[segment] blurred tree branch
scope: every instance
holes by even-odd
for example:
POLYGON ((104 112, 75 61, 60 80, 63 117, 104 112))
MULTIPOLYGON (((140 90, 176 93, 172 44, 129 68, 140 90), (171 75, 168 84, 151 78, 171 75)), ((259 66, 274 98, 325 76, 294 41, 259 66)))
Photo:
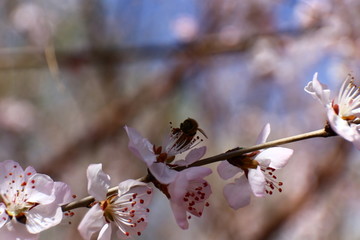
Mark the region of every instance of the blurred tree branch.
MULTIPOLYGON (((210 34, 195 41, 187 43, 183 43, 164 45, 151 45, 120 47, 107 47, 95 45, 89 49, 63 50, 55 49, 56 58, 61 68, 76 68, 85 65, 96 65, 105 68, 121 62, 126 63, 163 58, 168 58, 180 54, 184 54, 196 58, 202 58, 220 54, 229 54, 243 52, 247 51, 259 38, 266 37, 278 38, 283 35, 297 37, 315 29, 313 27, 308 29, 303 29, 287 30, 255 34, 230 45, 223 42, 218 39, 217 35, 210 34)), ((45 56, 45 49, 34 47, 23 47, 21 48, 4 48, 0 49, 0 70, 22 69, 33 68, 42 68, 47 67, 47 62, 45 56)))

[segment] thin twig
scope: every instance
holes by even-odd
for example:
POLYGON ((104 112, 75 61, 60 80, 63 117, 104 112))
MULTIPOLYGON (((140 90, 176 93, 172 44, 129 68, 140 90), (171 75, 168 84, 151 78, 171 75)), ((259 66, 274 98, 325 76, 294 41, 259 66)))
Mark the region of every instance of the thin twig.
MULTIPOLYGON (((335 134, 325 129, 321 129, 307 133, 301 134, 294 136, 280 139, 261 144, 246 148, 221 154, 211 157, 200 160, 188 166, 178 167, 173 169, 180 171, 190 167, 201 166, 220 161, 239 156, 243 155, 243 154, 255 151, 289 143, 303 140, 311 138, 322 137, 326 137, 335 136, 335 134)), ((89 196, 80 200, 72 202, 68 204, 62 206, 62 211, 69 211, 76 208, 83 207, 89 207, 91 203, 95 201, 94 197, 89 196)), ((112 195, 116 193, 119 187, 114 187, 110 188, 107 195, 112 195)), ((149 174, 137 180, 144 182, 149 182, 149 174)))

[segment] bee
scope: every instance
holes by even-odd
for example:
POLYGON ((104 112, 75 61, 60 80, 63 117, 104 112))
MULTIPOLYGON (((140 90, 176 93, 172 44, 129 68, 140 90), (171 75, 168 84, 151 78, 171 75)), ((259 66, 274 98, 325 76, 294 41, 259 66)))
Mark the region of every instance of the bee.
POLYGON ((204 131, 200 128, 196 120, 192 119, 193 118, 189 118, 184 121, 184 122, 180 124, 180 128, 173 128, 172 131, 172 136, 175 141, 174 142, 173 148, 183 151, 188 149, 196 145, 201 141, 203 140, 198 137, 198 135, 196 138, 196 134, 198 130, 205 138, 208 138, 204 131))
POLYGON ((191 118, 189 118, 184 121, 184 122, 180 124, 180 129, 184 134, 189 136, 190 137, 194 137, 198 131, 204 135, 204 137, 208 138, 204 131, 200 128, 199 129, 197 121, 191 118))

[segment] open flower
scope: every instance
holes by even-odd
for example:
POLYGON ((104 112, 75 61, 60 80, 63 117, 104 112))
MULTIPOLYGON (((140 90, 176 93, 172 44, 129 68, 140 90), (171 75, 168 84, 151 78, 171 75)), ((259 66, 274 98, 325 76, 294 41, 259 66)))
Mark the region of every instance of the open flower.
MULTIPOLYGON (((274 147, 263 150, 252 152, 239 157, 235 157, 222 162, 218 166, 217 170, 221 178, 225 180, 229 179, 239 173, 242 173, 241 177, 235 179, 234 183, 227 184, 224 188, 224 195, 229 204, 234 210, 245 206, 250 203, 250 197, 252 192, 257 197, 263 197, 267 194, 272 194, 275 189, 281 192, 283 183, 278 181, 274 173, 276 169, 279 169, 285 166, 294 150, 281 147, 274 147)), ((256 144, 260 144, 265 142, 270 132, 270 125, 266 124, 259 136, 256 144)))
POLYGON ((330 98, 330 91, 326 85, 319 82, 317 78, 318 73, 314 73, 313 80, 309 82, 305 88, 305 91, 310 94, 317 99, 323 104, 326 109, 329 123, 332 129, 339 135, 345 139, 351 142, 359 149, 360 149, 360 102, 360 91, 359 87, 354 84, 354 78, 349 74, 342 85, 337 98, 333 99, 330 98))
POLYGON ((0 237, 6 239, 37 239, 40 232, 50 228, 60 223, 63 217, 63 213, 60 206, 67 203, 72 200, 72 195, 70 189, 65 183, 59 182, 55 182, 47 175, 37 173, 33 167, 27 167, 24 171, 18 163, 11 160, 8 160, 0 163, 0 237))
POLYGON ((192 149, 194 145, 194 141, 184 141, 182 135, 177 131, 171 133, 164 146, 157 147, 149 142, 146 138, 142 137, 136 130, 130 127, 124 126, 129 138, 129 142, 128 146, 131 151, 140 159, 145 162, 151 173, 160 183, 164 184, 168 184, 174 181, 176 177, 177 172, 169 167, 169 164, 175 159, 175 155, 181 153, 185 150, 191 150, 188 154, 184 160, 180 160, 170 165, 172 166, 176 165, 181 166, 189 165, 194 162, 200 159, 204 155, 206 151, 206 146, 192 149))
POLYGON ((102 172, 102 164, 90 164, 87 170, 88 186, 88 191, 95 199, 97 201, 87 213, 81 222, 78 228, 82 237, 87 240, 92 239, 92 235, 99 232, 97 239, 105 240, 115 239, 111 237, 113 235, 118 239, 126 239, 141 235, 141 233, 147 225, 147 218, 149 210, 147 207, 152 199, 152 189, 145 183, 130 179, 120 183, 118 187, 118 193, 113 195, 107 196, 107 191, 110 185, 110 176, 102 172))

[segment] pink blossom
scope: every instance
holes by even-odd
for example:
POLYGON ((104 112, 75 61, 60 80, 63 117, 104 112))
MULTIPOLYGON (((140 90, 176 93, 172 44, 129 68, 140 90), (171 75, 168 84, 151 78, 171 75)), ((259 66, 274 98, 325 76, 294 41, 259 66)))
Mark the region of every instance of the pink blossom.
POLYGON ((323 104, 326 109, 329 123, 332 129, 339 135, 345 139, 351 142, 360 150, 360 127, 359 122, 360 118, 360 91, 359 87, 354 84, 354 78, 350 75, 346 78, 342 85, 337 98, 333 99, 330 98, 330 91, 326 85, 319 82, 317 78, 318 73, 315 73, 312 81, 309 82, 305 88, 305 91, 310 94, 316 99, 317 99, 323 104))
POLYGON ((156 147, 152 144, 145 138, 140 135, 136 130, 130 127, 124 126, 129 138, 129 142, 128 146, 131 151, 146 164, 149 169, 151 173, 160 183, 164 184, 168 184, 174 181, 176 177, 177 171, 173 170, 168 164, 175 159, 175 155, 191 149, 191 151, 187 155, 184 160, 180 160, 171 165, 185 166, 188 165, 200 159, 204 155, 206 151, 206 147, 190 149, 194 146, 194 141, 190 141, 190 142, 186 144, 180 143, 182 144, 177 144, 181 134, 170 134, 164 145, 160 147, 156 147))
POLYGON ((118 187, 118 193, 113 195, 107 196, 107 191, 110 185, 110 177, 102 171, 102 164, 90 164, 87 170, 88 186, 89 195, 90 194, 95 198, 96 202, 86 214, 80 224, 78 228, 82 237, 87 240, 92 239, 93 234, 98 233, 97 239, 101 240, 114 239, 126 239, 141 235, 141 233, 147 225, 147 218, 149 210, 147 207, 152 199, 152 189, 142 182, 132 179, 121 182, 118 187))
MULTIPOLYGON (((238 157, 221 162, 218 166, 217 170, 221 178, 226 180, 231 178, 237 174, 242 173, 241 177, 235 179, 234 183, 227 184, 224 188, 224 195, 229 204, 234 210, 245 206, 250 203, 250 196, 252 192, 257 197, 263 197, 267 194, 272 194, 274 189, 282 191, 281 187, 283 183, 277 181, 277 178, 274 174, 275 170, 284 167, 293 153, 293 150, 281 147, 275 147, 246 154, 240 157, 238 157)), ((256 144, 264 143, 270 133, 270 125, 266 124, 259 136, 256 144)))
POLYGON ((59 182, 55 182, 47 175, 37 173, 33 167, 27 167, 24 171, 18 163, 11 160, 8 160, 0 163, 0 198, 2 202, 0 204, 0 236, 7 236, 6 239, 37 239, 39 233, 60 223, 64 214, 61 209, 61 205, 68 203, 72 200, 72 195, 70 189, 65 183, 59 182))
POLYGON ((208 206, 209 204, 206 200, 208 199, 212 191, 210 185, 203 178, 212 173, 211 169, 202 167, 192 167, 179 172, 176 177, 175 181, 168 185, 168 189, 170 197, 170 202, 173 213, 178 224, 182 229, 188 229, 188 219, 190 219, 186 212, 198 217, 202 216, 204 206, 208 206))
POLYGON ((211 169, 203 167, 192 167, 181 171, 177 171, 172 168, 182 166, 188 166, 197 161, 206 154, 206 147, 192 148, 198 144, 194 139, 188 138, 180 129, 174 129, 170 134, 164 145, 160 147, 156 147, 138 133, 133 128, 125 127, 130 140, 129 145, 130 150, 147 164, 151 173, 156 178, 153 181, 154 185, 158 188, 169 198, 171 207, 175 218, 179 226, 183 229, 188 229, 188 219, 192 217, 186 214, 189 213, 200 218, 203 212, 204 207, 210 204, 206 201, 211 193, 211 187, 203 178, 212 173, 211 169), (189 151, 185 158, 174 162, 175 155, 189 151))

